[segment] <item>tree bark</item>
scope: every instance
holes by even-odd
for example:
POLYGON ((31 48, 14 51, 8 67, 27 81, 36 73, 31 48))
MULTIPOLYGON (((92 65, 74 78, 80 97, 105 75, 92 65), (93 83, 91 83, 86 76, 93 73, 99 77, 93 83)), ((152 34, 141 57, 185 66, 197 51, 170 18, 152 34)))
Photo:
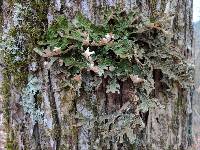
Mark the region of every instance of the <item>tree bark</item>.
MULTIPOLYGON (((191 108, 191 97, 188 89, 183 89, 178 83, 174 82, 170 83, 173 88, 171 92, 175 95, 171 97, 166 96, 166 89, 162 87, 162 73, 159 69, 154 71, 155 92, 155 96, 163 107, 157 106, 141 116, 144 123, 144 129, 136 134, 136 145, 125 142, 115 145, 113 141, 115 141, 114 137, 110 138, 106 141, 101 140, 100 135, 100 125, 105 122, 91 120, 99 119, 102 114, 106 116, 113 115, 130 100, 129 96, 133 93, 130 82, 126 81, 120 83, 120 94, 106 94, 107 79, 103 79, 101 86, 97 91, 92 87, 95 85, 86 85, 88 88, 88 93, 80 93, 83 95, 79 96, 74 88, 63 88, 63 82, 66 78, 59 66, 55 64, 51 65, 45 58, 36 58, 37 55, 29 51, 25 56, 31 59, 32 63, 19 72, 25 72, 25 75, 19 77, 19 86, 17 85, 14 73, 4 67, 2 84, 4 89, 3 93, 4 115, 5 125, 7 129, 7 148, 23 150, 44 150, 48 149, 57 150, 65 150, 70 149, 74 150, 105 149, 152 149, 156 150, 163 149, 188 149, 191 144, 191 121, 192 113, 189 108, 191 108), (33 83, 34 89, 33 101, 25 105, 21 104, 23 98, 22 89, 26 88, 30 78, 36 77, 37 81, 33 83), (42 111, 39 118, 43 118, 41 122, 36 122, 26 113, 25 109, 33 109, 33 117, 38 109, 42 111), (91 121, 80 126, 78 124, 78 115, 91 121), (87 128, 93 123, 94 128, 87 128), (33 103, 35 108, 30 107, 33 103)), ((48 29, 55 17, 59 15, 64 14, 67 19, 71 20, 75 16, 75 12, 80 11, 96 24, 101 23, 103 7, 114 7, 118 6, 127 11, 138 9, 147 18, 158 20, 163 19, 160 23, 167 31, 172 33, 171 40, 177 45, 181 47, 181 52, 186 58, 190 59, 192 54, 191 49, 193 37, 192 22, 192 0, 119 0, 79 0, 75 1, 65 0, 47 0, 34 0, 30 2, 10 0, 5 0, 0 4, 3 11, 1 16, 3 24, 2 35, 2 41, 8 40, 12 28, 17 28, 14 45, 21 51, 34 48, 44 32, 48 29), (32 14, 24 17, 20 18, 20 11, 23 12, 26 7, 31 9, 32 14), (28 21, 27 29, 36 31, 35 35, 30 35, 22 26, 26 26, 28 21), (20 41, 19 35, 26 37, 26 39, 20 41)), ((88 84, 97 80, 88 74, 83 80, 87 80, 88 84)))

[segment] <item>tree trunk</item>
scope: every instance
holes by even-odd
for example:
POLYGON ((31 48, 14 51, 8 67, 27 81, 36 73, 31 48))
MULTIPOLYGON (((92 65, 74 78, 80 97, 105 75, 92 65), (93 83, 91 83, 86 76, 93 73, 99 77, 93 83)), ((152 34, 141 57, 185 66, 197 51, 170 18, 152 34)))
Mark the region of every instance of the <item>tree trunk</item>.
POLYGON ((200 35, 199 33, 200 23, 199 21, 194 23, 194 34, 193 51, 193 55, 195 67, 195 76, 194 74, 195 82, 195 89, 193 99, 193 108, 192 106, 193 112, 193 124, 192 122, 193 131, 192 129, 193 135, 195 148, 198 149, 200 148, 199 139, 200 135, 199 128, 199 121, 200 123, 199 114, 199 99, 200 85, 199 80, 200 82, 199 74, 200 72, 199 67, 200 65, 198 57, 199 57, 199 50, 200 46, 199 43, 200 35))
POLYGON ((191 106, 191 89, 184 88, 175 81, 170 82, 172 96, 166 95, 167 89, 162 86, 162 79, 163 73, 159 68, 153 71, 154 76, 155 88, 154 92, 159 104, 153 108, 149 108, 146 113, 139 113, 139 119, 135 118, 135 122, 141 122, 139 127, 127 129, 134 142, 133 143, 124 136, 112 136, 112 129, 115 124, 112 121, 108 127, 111 117, 115 118, 115 122, 118 117, 124 121, 120 116, 114 116, 130 101, 130 95, 134 92, 134 88, 129 80, 119 82, 120 88, 120 94, 106 93, 106 87, 108 83, 108 79, 102 79, 102 83, 98 89, 94 88, 99 79, 92 76, 89 73, 82 77, 86 84, 87 92, 82 92, 78 82, 75 87, 71 88, 71 83, 67 81, 66 75, 61 67, 57 64, 43 57, 39 57, 33 50, 43 38, 43 35, 53 23, 53 21, 58 15, 63 15, 69 20, 73 19, 77 11, 81 11, 87 18, 96 24, 101 24, 103 13, 103 8, 110 9, 118 6, 121 10, 125 9, 127 11, 138 9, 144 16, 153 22, 160 21, 159 23, 164 29, 172 34, 171 39, 174 45, 181 47, 179 53, 183 54, 187 59, 191 59, 192 33, 192 0, 179 0, 175 1, 169 0, 100 0, 93 1, 85 0, 72 1, 68 0, 35 0, 29 1, 5 0, 0 4, 3 11, 0 18, 3 25, 2 32, 2 47, 9 52, 16 49, 16 53, 20 53, 21 58, 12 58, 4 56, 4 60, 1 61, 3 70, 2 73, 3 78, 2 83, 3 107, 6 132, 7 132, 7 149, 32 150, 65 150, 70 149, 74 150, 105 149, 153 149, 157 150, 162 149, 188 149, 192 143, 191 134, 192 117, 191 106), (24 67, 17 68, 22 64, 13 63, 12 60, 20 60, 24 67), (81 119, 86 121, 81 122, 81 119))

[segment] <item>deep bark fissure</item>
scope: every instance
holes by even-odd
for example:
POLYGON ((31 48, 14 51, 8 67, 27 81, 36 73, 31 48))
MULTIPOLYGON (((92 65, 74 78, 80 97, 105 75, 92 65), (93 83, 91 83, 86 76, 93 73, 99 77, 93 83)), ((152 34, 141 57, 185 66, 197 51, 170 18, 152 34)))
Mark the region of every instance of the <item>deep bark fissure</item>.
POLYGON ((33 136, 35 140, 36 144, 36 148, 37 150, 41 150, 40 137, 39 126, 37 120, 33 128, 33 136))
MULTIPOLYGON (((105 103, 104 101, 105 109, 105 113, 107 116, 108 112, 108 95, 106 91, 106 86, 108 83, 108 79, 107 78, 105 79, 102 78, 103 83, 102 86, 103 91, 104 89, 105 97, 105 103)), ((105 123, 107 123, 107 120, 105 120, 105 123)))
MULTIPOLYGON (((184 47, 186 47, 186 44, 188 44, 186 43, 187 42, 187 37, 186 36, 187 36, 187 22, 184 24, 184 47)), ((187 20, 187 13, 189 13, 187 12, 187 3, 186 2, 184 2, 184 6, 185 8, 184 8, 185 11, 184 11, 184 20, 187 20)), ((188 54, 187 52, 184 53, 188 54)), ((186 55, 187 56, 187 55, 186 55)), ((188 58, 188 57, 187 58, 188 58)))
POLYGON ((52 80, 50 68, 48 71, 49 91, 49 98, 51 109, 53 121, 54 129, 53 128, 54 132, 53 130, 54 134, 54 138, 56 142, 55 149, 58 150, 59 150, 61 138, 61 127, 58 115, 57 107, 54 95, 54 92, 52 84, 52 80))
POLYGON ((162 73, 160 69, 155 69, 153 70, 154 76, 154 82, 155 86, 154 84, 155 88, 155 96, 157 99, 160 91, 161 93, 161 89, 162 90, 160 81, 162 77, 162 73))
POLYGON ((120 89, 120 97, 119 95, 120 103, 120 107, 124 106, 123 105, 123 82, 121 81, 119 81, 120 89))
MULTIPOLYGON (((33 132, 33 136, 35 140, 36 145, 36 149, 39 150, 41 150, 40 135, 40 131, 38 121, 36 121, 35 125, 34 123, 33 132)), ((34 101, 35 105, 36 110, 39 108, 38 103, 38 96, 39 92, 38 90, 34 96, 35 102, 34 101)))

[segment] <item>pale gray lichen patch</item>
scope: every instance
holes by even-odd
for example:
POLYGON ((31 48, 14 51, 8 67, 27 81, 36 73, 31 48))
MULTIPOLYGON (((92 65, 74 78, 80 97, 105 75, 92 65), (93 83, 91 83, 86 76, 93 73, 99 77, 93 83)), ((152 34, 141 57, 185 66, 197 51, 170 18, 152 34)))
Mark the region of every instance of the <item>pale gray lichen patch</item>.
POLYGON ((13 23, 14 27, 20 26, 19 27, 23 24, 20 23, 23 21, 22 13, 22 10, 23 8, 21 4, 15 3, 14 7, 13 16, 13 23))
POLYGON ((57 11, 60 11, 61 7, 61 0, 55 0, 55 7, 57 11))
POLYGON ((22 94, 23 92, 22 97, 22 101, 21 103, 23 107, 24 112, 28 113, 30 116, 33 122, 40 121, 44 120, 43 119, 43 113, 40 109, 36 107, 35 99, 35 95, 41 90, 41 82, 36 78, 38 77, 29 76, 28 82, 29 81, 25 88, 23 89, 22 94))
POLYGON ((114 6, 116 2, 115 0, 107 0, 108 7, 109 6, 114 6))
POLYGON ((91 19, 91 15, 89 5, 87 1, 88 0, 84 0, 82 1, 81 2, 81 6, 83 14, 86 16, 90 19, 91 19))

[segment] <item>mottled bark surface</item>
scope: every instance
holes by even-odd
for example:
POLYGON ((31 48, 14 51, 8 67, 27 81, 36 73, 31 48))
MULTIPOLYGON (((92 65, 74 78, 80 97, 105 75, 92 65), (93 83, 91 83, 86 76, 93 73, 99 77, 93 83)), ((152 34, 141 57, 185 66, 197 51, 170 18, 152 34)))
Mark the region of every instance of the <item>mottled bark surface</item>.
POLYGON ((193 60, 195 63, 195 89, 193 99, 193 108, 192 106, 193 114, 193 130, 194 146, 197 150, 198 149, 200 148, 200 141, 199 143, 200 135, 199 125, 200 119, 199 120, 200 115, 199 102, 200 96, 199 98, 200 86, 200 80, 199 75, 200 71, 199 54, 200 44, 199 46, 200 34, 199 30, 200 28, 200 23, 199 21, 194 23, 194 34, 193 51, 194 55, 193 56, 193 60))
MULTIPOLYGON (((38 79, 34 84, 33 96, 34 108, 25 108, 36 110, 40 109, 43 113, 40 115, 44 118, 42 122, 38 122, 32 119, 29 114, 26 114, 21 104, 23 98, 21 91, 28 82, 28 77, 24 75, 24 80, 17 88, 13 78, 13 74, 4 73, 4 76, 7 80, 6 88, 8 88, 7 94, 4 98, 4 108, 7 113, 5 119, 8 134, 7 145, 8 149, 46 150, 73 149, 87 150, 92 149, 109 149, 104 145, 110 145, 110 149, 117 149, 111 142, 115 139, 108 139, 108 144, 97 140, 99 128, 87 129, 90 123, 79 126, 77 123, 77 117, 82 117, 91 120, 99 119, 100 114, 113 115, 121 109, 123 105, 130 101, 133 94, 133 88, 129 81, 122 82, 120 85, 120 94, 106 94, 106 87, 107 81, 103 80, 101 86, 95 91, 93 85, 85 85, 88 89, 87 93, 81 92, 77 94, 76 89, 71 88, 66 88, 62 81, 68 80, 63 71, 58 65, 43 58, 34 58, 35 55, 30 52, 27 57, 31 59, 32 63, 20 72, 26 72, 29 77, 32 76, 38 79)), ((17 2, 22 4, 22 6, 30 6, 32 9, 32 14, 18 21, 22 22, 22 26, 29 22, 29 28, 36 31, 36 35, 31 35, 20 28, 19 35, 24 35, 27 39, 23 41, 19 42, 19 36, 17 39, 19 43, 15 45, 21 50, 26 49, 32 49, 37 46, 37 42, 41 37, 43 31, 45 32, 57 15, 64 14, 66 18, 72 19, 77 11, 81 11, 86 16, 95 23, 101 23, 102 7, 113 7, 118 4, 120 8, 128 11, 132 9, 139 8, 140 12, 147 18, 154 20, 159 19, 163 21, 157 22, 162 25, 167 31, 171 32, 171 39, 175 45, 179 45, 181 49, 180 53, 184 54, 189 59, 192 54, 191 50, 192 40, 192 25, 191 21, 192 11, 192 0, 111 0, 103 1, 83 0, 73 1, 67 0, 63 1, 59 0, 51 1, 37 1, 29 2, 4 0, 2 5, 3 15, 3 27, 2 38, 6 38, 11 27, 15 26, 14 7, 17 2)), ((173 97, 166 96, 166 89, 162 85, 162 72, 156 69, 154 74, 155 88, 155 96, 159 101, 162 106, 157 106, 141 116, 144 123, 144 129, 136 135, 137 141, 136 147, 128 143, 118 144, 118 149, 150 149, 156 150, 165 149, 187 149, 191 144, 191 97, 189 92, 176 83, 171 82, 173 97)), ((83 78, 89 83, 92 83, 97 80, 89 75, 83 78)), ((98 127, 98 124, 103 122, 93 121, 94 127, 98 127)), ((77 89, 81 86, 77 84, 77 89)))

